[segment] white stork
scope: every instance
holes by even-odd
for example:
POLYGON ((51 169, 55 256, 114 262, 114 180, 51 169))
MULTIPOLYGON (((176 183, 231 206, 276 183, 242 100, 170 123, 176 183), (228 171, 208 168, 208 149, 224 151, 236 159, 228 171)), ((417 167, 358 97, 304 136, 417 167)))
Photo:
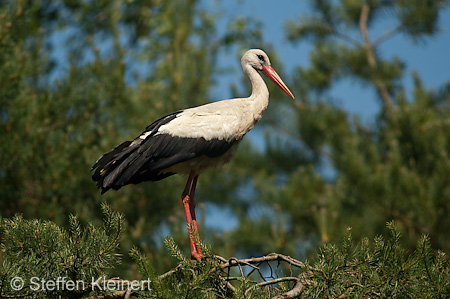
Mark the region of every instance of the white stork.
POLYGON ((251 49, 244 54, 241 60, 241 64, 244 74, 249 78, 252 88, 252 94, 247 98, 229 99, 171 113, 157 120, 147 127, 143 133, 132 141, 127 141, 122 143, 109 152, 100 157, 92 168, 95 172, 92 177, 100 189, 102 194, 110 189, 117 190, 126 185, 139 183, 145 181, 158 181, 174 174, 185 174, 189 175, 182 197, 188 228, 193 227, 194 232, 189 231, 189 236, 191 251, 191 258, 199 260, 203 257, 201 250, 194 240, 193 233, 198 239, 198 231, 195 210, 195 202, 194 197, 198 176, 208 168, 219 166, 230 161, 236 152, 237 146, 246 133, 250 131, 261 118, 268 105, 269 91, 258 71, 262 72, 274 82, 285 92, 294 99, 293 95, 272 67, 266 53, 258 49, 251 49))

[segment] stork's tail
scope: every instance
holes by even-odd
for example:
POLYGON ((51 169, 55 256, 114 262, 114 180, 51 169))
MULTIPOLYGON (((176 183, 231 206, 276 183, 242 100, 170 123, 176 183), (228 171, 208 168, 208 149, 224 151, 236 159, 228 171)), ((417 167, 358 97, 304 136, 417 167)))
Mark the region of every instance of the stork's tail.
POLYGON ((133 146, 130 147, 131 141, 126 141, 115 147, 114 149, 100 157, 92 167, 91 171, 95 169, 92 179, 97 182, 97 186, 101 191, 101 195, 107 191, 111 188, 117 190, 127 184, 117 184, 116 180, 123 171, 125 167, 122 162, 128 158, 134 152, 136 148, 133 146))

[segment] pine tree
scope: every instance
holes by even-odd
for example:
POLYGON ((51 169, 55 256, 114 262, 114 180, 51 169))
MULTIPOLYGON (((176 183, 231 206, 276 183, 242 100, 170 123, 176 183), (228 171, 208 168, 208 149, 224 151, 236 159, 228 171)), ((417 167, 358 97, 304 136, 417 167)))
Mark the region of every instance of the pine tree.
POLYGON ((77 216, 71 215, 69 219, 69 231, 57 226, 54 222, 35 219, 31 220, 24 219, 20 214, 10 219, 0 219, 0 232, 4 237, 2 244, 2 249, 4 253, 0 274, 0 294, 2 298, 7 297, 63 298, 80 298, 88 295, 96 291, 105 291, 102 289, 98 290, 92 286, 93 282, 97 281, 106 276, 106 270, 117 266, 120 262, 120 256, 117 252, 119 241, 123 228, 123 215, 117 212, 112 211, 108 205, 103 204, 102 209, 104 216, 104 222, 102 227, 96 227, 90 224, 83 229, 77 216))

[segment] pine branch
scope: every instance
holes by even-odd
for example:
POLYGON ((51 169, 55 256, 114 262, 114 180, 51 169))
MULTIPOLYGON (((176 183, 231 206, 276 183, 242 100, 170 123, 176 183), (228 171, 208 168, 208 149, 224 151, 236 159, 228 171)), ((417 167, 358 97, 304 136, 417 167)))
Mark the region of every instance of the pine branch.
POLYGON ((296 279, 296 283, 294 287, 290 290, 284 293, 276 295, 277 296, 272 297, 272 299, 277 299, 294 298, 300 296, 301 294, 311 282, 309 278, 313 276, 314 275, 310 272, 302 272, 296 279))
POLYGON ((276 278, 268 281, 264 281, 260 283, 258 283, 248 288, 245 292, 245 294, 247 294, 255 288, 261 287, 278 284, 278 283, 292 281, 298 281, 298 278, 296 277, 279 277, 281 278, 276 278))
POLYGON ((182 253, 175 242, 172 237, 169 237, 165 238, 164 242, 167 248, 173 257, 177 258, 177 259, 185 264, 190 265, 192 265, 191 261, 182 253))
POLYGON ((182 264, 178 264, 176 267, 159 276, 159 280, 160 278, 161 280, 166 278, 176 273, 182 268, 182 264))
POLYGON ((271 253, 262 257, 242 259, 231 258, 227 260, 222 257, 215 255, 214 258, 225 263, 220 265, 221 268, 226 268, 238 265, 246 265, 264 262, 273 261, 282 261, 286 262, 291 265, 301 268, 307 268, 311 270, 315 269, 306 264, 286 255, 275 253, 271 253))
POLYGON ((272 253, 265 256, 253 258, 241 259, 234 258, 226 259, 220 256, 215 255, 214 257, 219 263, 219 267, 223 269, 227 269, 228 275, 226 278, 227 281, 240 280, 244 281, 249 279, 251 274, 255 271, 257 271, 262 282, 257 283, 245 289, 245 296, 249 295, 251 291, 267 286, 272 286, 277 285, 282 282, 295 281, 296 283, 293 288, 286 292, 273 297, 276 298, 293 298, 300 295, 309 283, 308 277, 312 277, 314 268, 289 256, 276 253, 272 253), (296 267, 303 271, 296 277, 289 276, 283 277, 273 278, 272 269, 269 262, 273 261, 284 262, 291 266, 296 267), (259 267, 262 263, 267 263, 271 270, 271 279, 266 279, 259 267), (240 275, 240 277, 230 277, 230 269, 233 267, 238 267, 240 275), (245 275, 245 270, 242 268, 246 266, 253 268, 249 273, 245 275))
POLYGON ((357 47, 361 46, 361 42, 352 38, 351 37, 340 32, 335 30, 333 30, 334 34, 336 34, 336 36, 344 40, 357 47))
POLYGON ((382 35, 376 39, 373 43, 373 47, 376 48, 382 43, 388 39, 391 38, 402 31, 403 27, 404 26, 400 25, 393 30, 392 30, 382 35))
MULTIPOLYGON (((370 0, 368 3, 364 3, 362 7, 360 16, 359 25, 361 33, 363 37, 364 43, 364 47, 367 53, 367 60, 370 68, 375 72, 377 65, 376 56, 375 58, 374 48, 370 41, 368 31, 367 24, 369 16, 370 10, 370 0)), ((391 114, 392 114, 394 108, 392 100, 388 92, 386 87, 380 80, 376 78, 372 74, 372 79, 382 98, 386 106, 391 114)))

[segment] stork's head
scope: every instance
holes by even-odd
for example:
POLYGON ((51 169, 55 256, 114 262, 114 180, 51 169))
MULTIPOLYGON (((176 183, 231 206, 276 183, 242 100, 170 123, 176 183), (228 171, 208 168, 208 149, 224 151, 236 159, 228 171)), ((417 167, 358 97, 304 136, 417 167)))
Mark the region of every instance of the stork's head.
POLYGON ((268 77, 276 84, 286 93, 293 98, 295 97, 293 95, 277 73, 271 66, 269 58, 265 52, 259 49, 249 49, 243 56, 241 60, 241 64, 243 68, 247 65, 249 65, 258 71, 261 71, 268 77))
POLYGON ((251 49, 246 52, 243 56, 241 60, 242 65, 248 64, 258 71, 263 71, 264 67, 266 66, 270 66, 270 62, 269 58, 265 52, 259 49, 251 49))

